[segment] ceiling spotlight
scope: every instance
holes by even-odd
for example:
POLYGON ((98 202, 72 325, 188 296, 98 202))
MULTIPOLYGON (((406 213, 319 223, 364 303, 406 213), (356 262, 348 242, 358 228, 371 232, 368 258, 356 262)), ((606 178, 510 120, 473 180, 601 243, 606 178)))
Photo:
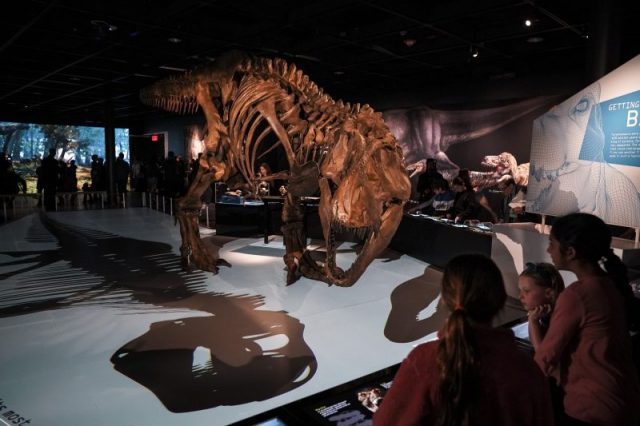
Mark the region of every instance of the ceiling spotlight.
POLYGON ((90 21, 90 22, 94 27, 111 32, 118 30, 118 27, 103 20, 95 19, 90 21))
POLYGON ((532 21, 530 19, 526 19, 524 22, 524 25, 527 27, 531 27, 532 25, 532 21))
POLYGON ((405 38, 403 41, 403 42, 407 47, 411 47, 415 45, 417 41, 416 39, 410 38, 405 38))
POLYGON ((479 56, 479 52, 477 48, 473 47, 472 47, 471 51, 471 55, 473 58, 477 58, 479 56))
POLYGON ((177 37, 170 37, 167 39, 170 43, 174 43, 176 44, 181 42, 183 40, 177 37))

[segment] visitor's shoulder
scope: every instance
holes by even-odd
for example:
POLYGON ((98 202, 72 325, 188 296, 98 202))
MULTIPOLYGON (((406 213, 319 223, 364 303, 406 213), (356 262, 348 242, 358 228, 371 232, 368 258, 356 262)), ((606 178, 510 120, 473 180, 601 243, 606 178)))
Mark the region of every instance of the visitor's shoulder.
POLYGON ((407 357, 409 360, 416 361, 421 361, 426 359, 435 358, 437 354, 439 340, 428 342, 421 344, 417 346, 411 351, 407 357))

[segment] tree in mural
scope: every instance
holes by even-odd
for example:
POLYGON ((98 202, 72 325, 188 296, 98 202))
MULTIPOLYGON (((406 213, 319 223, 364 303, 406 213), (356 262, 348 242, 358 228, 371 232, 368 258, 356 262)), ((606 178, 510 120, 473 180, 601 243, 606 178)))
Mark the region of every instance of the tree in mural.
POLYGON ((17 123, 0 123, 0 136, 2 143, 2 151, 13 158, 20 158, 21 138, 22 133, 30 127, 28 125, 17 123))
POLYGON ((76 160, 76 164, 84 166, 90 166, 91 160, 91 155, 95 154, 104 158, 105 155, 104 150, 104 141, 105 135, 104 128, 98 127, 79 127, 79 135, 77 143, 76 160), (96 142, 100 140, 100 144, 96 142))
POLYGON ((60 159, 64 159, 67 152, 74 151, 78 148, 78 142, 80 134, 78 127, 74 126, 46 125, 39 125, 40 128, 44 136, 44 152, 47 153, 52 148, 56 150, 56 157, 60 159))

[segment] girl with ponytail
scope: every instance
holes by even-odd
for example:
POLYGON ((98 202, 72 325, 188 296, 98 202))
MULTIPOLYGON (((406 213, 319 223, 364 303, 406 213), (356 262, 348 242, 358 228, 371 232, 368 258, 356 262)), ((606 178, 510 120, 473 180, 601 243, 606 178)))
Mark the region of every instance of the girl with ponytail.
POLYGON ((636 426, 640 420, 640 388, 632 356, 632 349, 629 330, 637 321, 637 310, 633 308, 635 300, 628 282, 626 267, 611 249, 611 233, 607 225, 598 217, 583 213, 575 213, 557 219, 553 225, 547 250, 556 268, 572 271, 578 279, 560 294, 551 317, 549 329, 543 339, 536 346, 535 359, 545 374, 554 378, 564 392, 562 424, 636 426))
POLYGON ((384 400, 374 417, 374 425, 421 425, 464 426, 483 425, 507 426, 552 425, 553 418, 548 386, 545 379, 529 355, 517 348, 511 329, 492 328, 492 320, 503 307, 507 298, 501 273, 493 261, 483 255, 469 254, 453 258, 445 268, 442 281, 441 299, 451 313, 439 334, 439 340, 417 346, 402 363, 384 400))

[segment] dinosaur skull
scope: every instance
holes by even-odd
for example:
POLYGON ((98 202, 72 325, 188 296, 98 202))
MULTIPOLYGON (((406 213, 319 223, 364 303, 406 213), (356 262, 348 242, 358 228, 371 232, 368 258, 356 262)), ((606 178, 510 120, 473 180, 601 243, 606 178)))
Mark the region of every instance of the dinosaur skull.
POLYGON ((340 285, 351 285, 359 278, 369 264, 388 244, 400 223, 403 205, 410 196, 410 182, 404 167, 401 148, 382 120, 373 118, 380 116, 366 111, 353 120, 347 120, 343 125, 337 142, 322 165, 320 187, 321 191, 320 214, 327 250, 325 272, 330 282, 340 285), (339 230, 353 230, 364 239, 364 245, 353 265, 345 272, 336 266, 334 233, 339 230))
POLYGON ((496 177, 500 177, 507 174, 514 176, 517 166, 517 162, 514 156, 508 152, 504 152, 498 155, 491 155, 485 156, 481 164, 486 167, 493 169, 496 177))

